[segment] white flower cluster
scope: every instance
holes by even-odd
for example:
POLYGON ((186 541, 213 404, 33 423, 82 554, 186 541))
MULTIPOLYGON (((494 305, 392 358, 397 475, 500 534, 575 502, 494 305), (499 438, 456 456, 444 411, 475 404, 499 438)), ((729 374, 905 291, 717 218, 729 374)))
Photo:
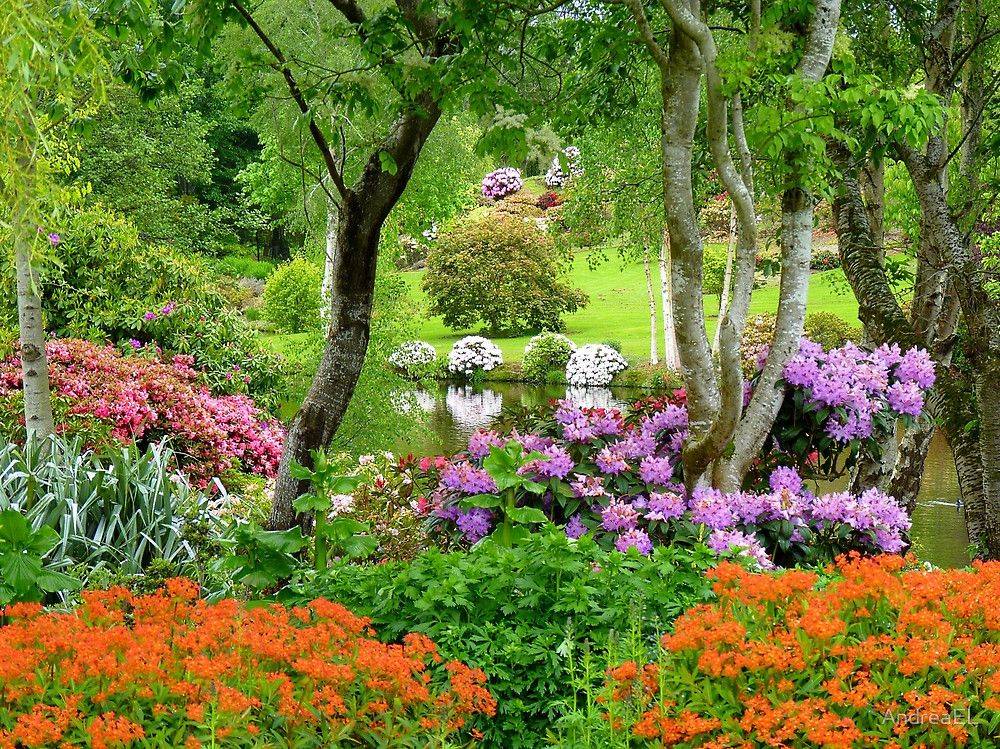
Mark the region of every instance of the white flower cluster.
POLYGON ((558 156, 554 157, 552 162, 545 176, 545 183, 548 187, 555 188, 562 188, 573 177, 578 176, 583 173, 583 168, 579 165, 580 149, 574 146, 568 146, 562 150, 569 169, 569 173, 564 172, 560 160, 558 156))
POLYGON ((480 336, 467 336, 455 342, 449 354, 448 361, 448 370, 455 374, 461 374, 467 377, 473 374, 477 370, 489 371, 504 363, 500 348, 488 339, 480 336))
POLYGON ((524 183, 520 171, 512 167, 502 167, 486 175, 482 182, 482 193, 487 199, 498 200, 520 190, 524 183))
POLYGON ((437 352, 432 345, 423 341, 409 341, 402 344, 389 356, 388 361, 390 365, 407 374, 414 374, 419 368, 428 366, 436 360, 437 352))
POLYGON ((577 349, 572 353, 566 368, 566 378, 569 384, 575 386, 608 386, 612 381, 614 376, 628 367, 627 361, 614 349, 604 344, 587 344, 577 349))

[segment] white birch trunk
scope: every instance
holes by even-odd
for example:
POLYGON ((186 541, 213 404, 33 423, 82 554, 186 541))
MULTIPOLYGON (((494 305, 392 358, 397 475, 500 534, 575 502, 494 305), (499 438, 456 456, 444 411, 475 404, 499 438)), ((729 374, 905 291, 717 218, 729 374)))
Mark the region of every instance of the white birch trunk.
POLYGON ((22 212, 15 219, 13 229, 15 244, 15 265, 17 292, 17 303, 22 369, 25 424, 28 438, 44 443, 54 432, 54 420, 45 346, 45 334, 41 303, 32 265, 32 243, 34 236, 32 224, 22 212))
POLYGON ((719 313, 713 343, 713 353, 718 355, 720 345, 722 329, 722 321, 728 311, 731 291, 733 267, 736 248, 737 222, 735 204, 731 203, 731 210, 728 241, 727 246, 727 257, 723 283, 720 295, 719 313))
POLYGON ((656 302, 650 266, 649 248, 647 243, 643 248, 643 263, 646 282, 650 321, 650 363, 656 366, 659 362, 658 351, 657 328, 657 315, 656 302))
POLYGON ((325 240, 324 270, 321 291, 321 307, 320 312, 324 325, 329 325, 331 318, 335 273, 334 275, 335 263, 337 254, 340 217, 340 209, 334 200, 327 198, 327 224, 325 240))
POLYGON ((664 352, 663 363, 673 371, 679 371, 680 363, 675 330, 672 299, 672 287, 670 261, 667 244, 669 240, 665 232, 661 242, 658 261, 661 286, 661 307, 663 326, 664 352))

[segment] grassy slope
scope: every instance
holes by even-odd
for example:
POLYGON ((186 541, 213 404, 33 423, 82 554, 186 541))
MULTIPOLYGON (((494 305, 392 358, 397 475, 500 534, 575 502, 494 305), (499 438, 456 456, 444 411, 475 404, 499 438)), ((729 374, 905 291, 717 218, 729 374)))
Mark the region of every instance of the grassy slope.
MULTIPOLYGON (((585 257, 577 257, 571 272, 571 282, 590 295, 590 303, 585 309, 566 318, 567 327, 566 334, 578 344, 614 340, 621 343, 623 352, 631 361, 649 360, 649 311, 643 269, 640 263, 624 266, 618 258, 607 261, 595 269, 589 268, 585 257)), ((828 282, 832 277, 843 280, 842 271, 837 270, 813 274, 810 282, 808 312, 825 311, 832 312, 853 323, 857 323, 857 301, 844 284, 836 288, 828 282)), ((454 341, 461 337, 478 331, 452 331, 438 316, 425 321, 419 333, 420 338, 433 344, 440 353, 446 353, 454 341)), ((751 314, 776 311, 779 288, 775 282, 755 291, 751 304, 751 314)), ((529 336, 496 340, 508 361, 519 360, 529 336)), ((718 302, 718 296, 707 296, 705 306, 710 334, 714 332, 718 302)), ((424 297, 420 289, 421 270, 404 274, 415 297, 423 301, 424 297)), ((654 271, 654 282, 659 300, 659 277, 654 271)))

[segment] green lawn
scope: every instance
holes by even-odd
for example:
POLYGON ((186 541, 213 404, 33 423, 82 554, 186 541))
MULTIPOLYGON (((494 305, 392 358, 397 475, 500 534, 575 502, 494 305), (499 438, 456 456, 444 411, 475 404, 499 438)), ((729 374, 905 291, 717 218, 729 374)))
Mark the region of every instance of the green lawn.
MULTIPOLYGON (((609 260, 595 269, 590 268, 584 255, 576 259, 570 275, 571 282, 589 295, 591 301, 583 310, 566 317, 566 334, 578 344, 613 340, 619 342, 626 357, 634 361, 649 360, 649 321, 645 279, 641 263, 625 265, 618 259, 609 260)), ((812 274, 809 292, 809 311, 830 311, 853 323, 857 323, 857 302, 844 281, 842 271, 835 270, 812 274), (840 284, 830 284, 833 279, 840 279, 840 284)), ((445 354, 459 337, 478 332, 473 330, 455 331, 445 326, 439 317, 426 319, 419 332, 419 337, 435 346, 440 354, 445 354)), ((775 281, 753 293, 750 315, 777 310, 778 287, 775 281)), ((519 360, 529 336, 495 340, 508 361, 519 360)), ((714 333, 718 308, 718 296, 706 296, 705 309, 710 334, 714 333)), ((404 273, 415 298, 425 301, 420 287, 421 271, 404 273)), ((654 282, 659 300, 659 280, 654 268, 654 282)))

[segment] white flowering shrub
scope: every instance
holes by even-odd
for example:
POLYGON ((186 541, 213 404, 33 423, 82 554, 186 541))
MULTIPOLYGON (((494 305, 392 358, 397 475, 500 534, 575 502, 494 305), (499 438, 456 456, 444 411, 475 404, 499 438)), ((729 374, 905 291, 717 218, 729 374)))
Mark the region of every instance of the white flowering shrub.
POLYGON ((501 349, 489 339, 479 336, 467 336, 455 342, 449 354, 448 361, 448 371, 454 374, 470 377, 478 371, 490 371, 503 364, 501 349))
POLYGON ((527 380, 544 380, 549 371, 556 370, 564 370, 576 345, 566 336, 559 333, 546 331, 536 335, 529 340, 525 348, 523 362, 523 374, 527 380))
POLYGON ((390 365, 409 377, 419 377, 428 374, 435 362, 437 357, 436 349, 429 343, 422 341, 409 341, 402 344, 394 350, 388 359, 390 365))
POLYGON ((608 345, 602 344, 587 344, 577 349, 571 354, 566 369, 566 378, 569 384, 575 386, 597 386, 602 387, 610 385, 615 375, 628 368, 628 363, 620 353, 608 345))
POLYGON ((583 173, 583 168, 579 163, 580 149, 571 145, 562 150, 567 164, 568 174, 564 169, 558 156, 554 157, 544 179, 547 186, 551 188, 563 188, 570 179, 583 173))
POLYGON ((485 176, 482 182, 482 193, 485 198, 492 200, 499 200, 509 195, 517 192, 522 188, 524 183, 520 171, 512 167, 501 167, 485 176))

